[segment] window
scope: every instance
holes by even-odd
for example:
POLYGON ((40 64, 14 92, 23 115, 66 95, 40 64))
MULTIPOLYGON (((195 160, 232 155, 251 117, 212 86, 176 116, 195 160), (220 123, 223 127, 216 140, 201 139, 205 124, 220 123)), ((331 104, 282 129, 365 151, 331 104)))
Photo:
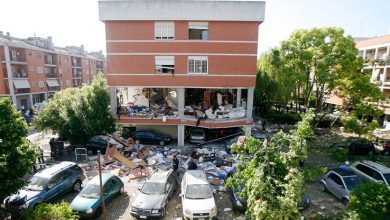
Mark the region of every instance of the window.
POLYGON ((59 74, 62 74, 62 69, 61 68, 57 69, 59 70, 59 74))
POLYGON ((64 59, 65 62, 67 63, 69 61, 67 55, 64 59))
POLYGON ((174 30, 175 32, 174 26, 174 22, 155 22, 155 39, 174 39, 174 30))
POLYGON ((208 58, 206 57, 193 56, 189 56, 188 59, 188 73, 193 74, 207 74, 208 72, 208 58))
POLYGON ((332 172, 329 176, 329 178, 335 182, 337 184, 343 186, 343 185, 342 181, 340 177, 333 173, 332 172))
POLYGON ((32 66, 30 66, 29 69, 30 72, 34 72, 34 69, 36 69, 32 66))
POLYGON ((39 81, 39 86, 40 88, 44 88, 44 81, 39 81))
POLYGON ((174 62, 174 56, 156 56, 155 59, 155 72, 158 73, 169 73, 174 74, 175 65, 174 62))
POLYGON ((58 55, 58 64, 61 65, 61 57, 62 56, 58 55))
POLYGON ((41 59, 42 58, 42 54, 39 52, 37 52, 36 55, 37 59, 41 59))
POLYGON ((189 22, 189 39, 192 40, 208 40, 208 22, 189 22))
POLYGON ((11 50, 11 57, 12 55, 11 60, 13 61, 17 61, 17 52, 15 50, 11 50))
POLYGON ((37 67, 37 73, 43 73, 43 71, 42 67, 37 67))
POLYGON ((70 80, 66 80, 66 86, 70 86, 71 84, 70 80))

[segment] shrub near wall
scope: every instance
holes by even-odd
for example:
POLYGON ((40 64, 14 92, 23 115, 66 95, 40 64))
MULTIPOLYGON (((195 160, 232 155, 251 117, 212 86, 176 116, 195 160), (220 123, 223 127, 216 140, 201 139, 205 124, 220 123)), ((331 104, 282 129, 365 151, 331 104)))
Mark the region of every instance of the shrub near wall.
POLYGON ((73 212, 69 203, 65 202, 60 202, 62 203, 54 204, 50 204, 42 203, 38 205, 33 209, 26 212, 24 216, 24 219, 29 220, 74 220, 78 219, 78 216, 73 212))

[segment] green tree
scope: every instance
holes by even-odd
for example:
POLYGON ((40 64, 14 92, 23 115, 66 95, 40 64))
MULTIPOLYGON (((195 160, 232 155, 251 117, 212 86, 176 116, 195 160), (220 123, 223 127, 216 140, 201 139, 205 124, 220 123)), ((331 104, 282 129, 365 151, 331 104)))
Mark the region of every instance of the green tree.
POLYGON ((263 143, 252 137, 240 137, 237 143, 233 145, 233 150, 241 156, 239 158, 240 162, 237 168, 237 172, 227 180, 227 186, 236 190, 241 187, 243 187, 240 193, 241 197, 248 202, 247 215, 251 216, 255 219, 297 219, 299 215, 298 204, 301 198, 303 191, 304 175, 299 169, 299 164, 307 158, 307 146, 306 139, 312 135, 311 123, 315 115, 311 111, 307 114, 302 116, 302 120, 297 125, 297 127, 288 133, 281 131, 272 137, 269 143, 266 139, 263 143), (247 151, 252 156, 250 160, 246 158, 247 151))
POLYGON ((73 212, 71 207, 69 203, 63 202, 56 204, 49 204, 43 203, 39 204, 33 209, 27 210, 27 211, 24 215, 24 219, 29 220, 74 220, 78 219, 78 216, 73 212))
POLYGON ((15 192, 25 184, 25 181, 22 179, 36 161, 37 153, 33 146, 29 144, 26 138, 28 134, 27 125, 25 120, 19 111, 17 111, 11 100, 8 98, 0 98, 0 172, 0 199, 1 201, 7 196, 15 192))
POLYGON ((389 219, 390 201, 390 192, 388 188, 385 184, 367 183, 368 184, 363 184, 355 188, 352 192, 350 196, 350 200, 349 209, 354 212, 358 215, 360 219, 370 219, 374 220, 378 219, 389 219))
POLYGON ((109 104, 110 100, 108 87, 103 75, 100 72, 93 80, 90 86, 85 84, 80 88, 70 88, 56 93, 54 97, 48 101, 48 106, 35 117, 33 126, 40 130, 51 130, 58 133, 61 138, 68 140, 74 144, 84 144, 92 137, 99 134, 112 133, 115 129, 114 119, 111 114, 109 108, 109 104))
POLYGON ((293 33, 288 40, 282 42, 279 49, 280 53, 280 59, 283 66, 283 70, 288 74, 293 74, 297 88, 295 94, 303 98, 305 107, 309 104, 311 97, 315 97, 317 111, 320 111, 325 99, 326 95, 330 94, 337 86, 341 81, 360 71, 362 64, 362 60, 357 57, 358 53, 353 39, 349 36, 344 36, 344 32, 341 28, 326 27, 324 28, 315 28, 307 30, 298 30, 293 33))

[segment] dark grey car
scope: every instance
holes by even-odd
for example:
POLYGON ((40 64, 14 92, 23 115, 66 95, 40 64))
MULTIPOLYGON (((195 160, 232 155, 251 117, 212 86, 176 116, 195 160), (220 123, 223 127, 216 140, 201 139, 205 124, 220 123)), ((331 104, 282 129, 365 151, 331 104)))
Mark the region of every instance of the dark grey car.
POLYGON ((320 182, 320 189, 323 191, 328 191, 331 193, 343 202, 343 204, 347 204, 349 201, 349 195, 352 190, 357 186, 363 183, 362 179, 358 176, 351 170, 346 170, 338 168, 334 169, 332 169, 326 172, 320 182))
POLYGON ((144 219, 151 217, 163 217, 165 213, 165 206, 168 202, 169 198, 172 196, 177 184, 176 177, 176 173, 171 170, 167 171, 159 171, 153 174, 144 184, 140 189, 139 192, 134 200, 131 205, 131 209, 130 214, 135 217, 139 218, 144 219))

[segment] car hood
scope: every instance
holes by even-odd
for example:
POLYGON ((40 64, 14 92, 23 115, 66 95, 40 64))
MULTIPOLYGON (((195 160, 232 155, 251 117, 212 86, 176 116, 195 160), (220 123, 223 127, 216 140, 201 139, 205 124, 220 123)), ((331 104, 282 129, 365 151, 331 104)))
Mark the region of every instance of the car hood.
POLYGON ((156 195, 150 194, 152 195, 149 195, 139 192, 132 204, 133 207, 136 207, 142 209, 159 209, 163 207, 166 195, 164 194, 156 195))
POLYGON ((39 196, 42 192, 43 191, 35 191, 24 189, 20 190, 17 193, 10 196, 6 198, 6 203, 14 205, 21 205, 25 204, 28 201, 33 199, 39 196))
POLYGON ((86 212, 89 208, 94 207, 95 207, 96 203, 100 203, 100 199, 92 198, 86 198, 79 195, 75 197, 72 202, 71 205, 72 210, 80 212, 86 212))
POLYGON ((212 208, 214 208, 216 207, 215 202, 213 197, 206 199, 189 199, 183 198, 182 205, 183 203, 183 210, 188 209, 192 211, 190 212, 197 213, 203 213, 210 212, 212 208))

